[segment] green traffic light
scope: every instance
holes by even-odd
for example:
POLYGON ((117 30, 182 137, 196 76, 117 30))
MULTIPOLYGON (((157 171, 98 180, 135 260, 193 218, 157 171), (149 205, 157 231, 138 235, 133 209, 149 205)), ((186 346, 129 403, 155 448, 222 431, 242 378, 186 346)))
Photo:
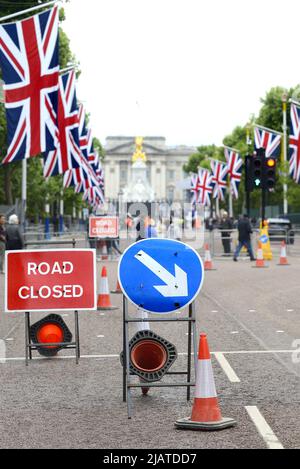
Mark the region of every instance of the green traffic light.
POLYGON ((255 182, 255 184, 258 188, 260 186, 261 182, 261 180, 260 179, 256 179, 255 182))

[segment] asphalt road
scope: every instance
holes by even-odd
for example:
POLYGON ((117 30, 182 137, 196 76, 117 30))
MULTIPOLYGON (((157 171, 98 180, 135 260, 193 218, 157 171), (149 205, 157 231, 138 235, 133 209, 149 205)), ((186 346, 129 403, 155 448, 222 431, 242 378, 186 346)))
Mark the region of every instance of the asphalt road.
MULTIPOLYGON (((240 260, 237 264, 227 259, 214 261, 216 271, 206 273, 203 289, 196 303, 197 319, 197 332, 207 332, 212 356, 214 373, 222 414, 237 420, 237 427, 213 433, 182 431, 174 429, 174 422, 179 418, 190 416, 192 403, 187 403, 185 388, 152 389, 147 397, 142 397, 139 389, 132 391, 133 419, 127 420, 127 406, 122 401, 122 369, 120 365, 119 354, 122 348, 122 295, 112 295, 112 302, 120 308, 114 311, 80 313, 80 334, 82 359, 77 367, 72 351, 61 351, 57 359, 45 360, 34 352, 34 359, 26 369, 24 361, 24 314, 3 314, 4 278, 0 277, 1 298, 0 337, 6 348, 6 359, 0 363, 1 376, 0 385, 1 407, 0 430, 0 448, 158 448, 162 449, 239 448, 266 448, 271 447, 300 448, 300 362, 300 350, 300 319, 299 294, 300 258, 291 257, 289 267, 278 267, 275 259, 267 269, 254 269, 248 260, 240 260)), ((186 366, 187 328, 184 323, 153 325, 153 330, 175 344, 180 355, 174 366, 173 372, 186 366)), ((97 264, 99 273, 102 265, 107 265, 111 289, 116 285, 117 262, 102 262, 97 264)), ((63 318, 74 333, 73 313, 67 313, 63 318)), ((40 313, 33 313, 32 322, 42 317, 40 313)), ((132 326, 130 336, 136 332, 132 326)))

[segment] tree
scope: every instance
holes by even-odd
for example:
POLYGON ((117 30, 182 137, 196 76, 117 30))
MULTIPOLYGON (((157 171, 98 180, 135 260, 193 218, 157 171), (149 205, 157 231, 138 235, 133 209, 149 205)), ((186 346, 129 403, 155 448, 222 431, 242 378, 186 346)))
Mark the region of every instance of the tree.
POLYGON ((189 159, 188 163, 184 167, 184 171, 187 173, 198 173, 198 167, 202 167, 205 168, 210 169, 210 162, 209 158, 215 159, 224 160, 224 152, 222 152, 222 149, 214 145, 207 145, 203 146, 199 146, 197 149, 197 153, 193 154, 189 159))

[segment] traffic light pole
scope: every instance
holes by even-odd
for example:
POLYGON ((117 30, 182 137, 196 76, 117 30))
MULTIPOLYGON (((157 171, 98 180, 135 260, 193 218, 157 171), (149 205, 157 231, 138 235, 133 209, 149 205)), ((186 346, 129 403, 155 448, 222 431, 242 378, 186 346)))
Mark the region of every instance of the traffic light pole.
POLYGON ((267 192, 265 188, 262 188, 262 227, 264 226, 264 222, 266 218, 266 194, 267 192))

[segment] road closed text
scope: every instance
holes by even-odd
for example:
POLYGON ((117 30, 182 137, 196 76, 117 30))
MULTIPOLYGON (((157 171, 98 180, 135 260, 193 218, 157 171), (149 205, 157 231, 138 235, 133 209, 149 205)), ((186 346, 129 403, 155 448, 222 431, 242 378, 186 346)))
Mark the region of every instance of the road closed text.
MULTIPOLYGON (((40 298, 44 299, 55 298, 53 299, 70 298, 79 298, 83 296, 83 287, 80 285, 55 285, 51 286, 47 285, 41 285, 38 289, 34 286, 23 286, 19 288, 18 293, 19 298, 23 300, 40 298)), ((74 271, 74 265, 70 262, 65 261, 61 263, 57 262, 50 264, 46 262, 42 262, 38 264, 30 261, 27 265, 27 277, 35 276, 39 275, 47 277, 49 280, 49 276, 57 276, 57 274, 64 276, 71 275, 74 271)))
POLYGON ((33 251, 11 252, 7 253, 6 304, 5 308, 7 312, 14 311, 24 312, 29 311, 95 310, 97 301, 96 273, 96 263, 94 251, 90 250, 75 250, 41 251, 33 251))

